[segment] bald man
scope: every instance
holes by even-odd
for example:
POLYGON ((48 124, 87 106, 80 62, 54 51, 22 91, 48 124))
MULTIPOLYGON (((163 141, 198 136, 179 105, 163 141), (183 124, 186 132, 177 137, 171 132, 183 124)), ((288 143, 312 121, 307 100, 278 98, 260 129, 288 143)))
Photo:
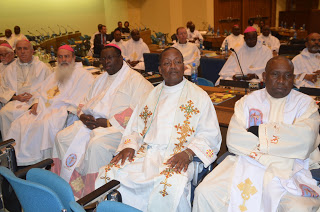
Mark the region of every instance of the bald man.
POLYGON ((231 48, 236 49, 243 45, 244 41, 244 36, 241 34, 239 33, 241 32, 240 29, 239 25, 234 25, 232 28, 232 34, 231 34, 225 38, 221 46, 222 49, 226 48, 225 47, 225 42, 227 41, 229 50, 231 48))
POLYGON ((10 29, 6 29, 5 32, 5 37, 0 38, 2 40, 8 41, 6 42, 10 44, 9 45, 15 50, 16 40, 14 36, 12 35, 12 31, 10 29))
POLYGON ((10 127, 12 121, 13 121, 23 113, 28 110, 33 103, 34 99, 33 96, 38 88, 40 87, 43 82, 51 73, 50 68, 36 57, 33 57, 33 46, 29 41, 25 40, 19 40, 16 45, 16 52, 18 59, 13 62, 5 69, 4 73, 3 82, 0 87, 0 102, 6 105, 0 110, 0 127, 2 138, 7 138, 7 133, 10 127))
POLYGON ((229 156, 210 173, 197 188, 195 194, 194 211, 300 211, 317 211, 320 205, 320 189, 312 178, 309 169, 318 168, 320 158, 318 146, 319 142, 319 129, 320 119, 317 106, 314 100, 308 96, 292 89, 294 80, 293 65, 290 60, 282 56, 278 56, 269 60, 266 66, 266 71, 262 74, 267 88, 252 92, 242 98, 235 105, 235 112, 230 122, 227 134, 227 142, 228 150, 235 155, 229 156))
POLYGON ((320 34, 318 33, 311 33, 307 38, 305 43, 306 47, 300 54, 293 58, 292 62, 293 62, 295 68, 295 72, 296 78, 295 85, 298 87, 311 87, 320 88, 320 52, 319 54, 320 48, 320 34))
POLYGON ((274 36, 271 35, 271 31, 269 25, 264 25, 261 30, 262 32, 263 33, 259 35, 258 38, 259 39, 263 42, 263 45, 267 46, 272 51, 273 55, 273 56, 277 56, 279 51, 280 46, 280 42, 279 39, 274 36))
POLYGON ((257 81, 262 81, 262 73, 264 72, 265 66, 268 60, 272 57, 272 53, 270 49, 262 44, 262 42, 257 39, 257 32, 255 28, 251 27, 247 27, 247 28, 244 32, 244 39, 245 43, 240 47, 234 50, 238 53, 239 63, 236 56, 233 52, 219 73, 220 77, 216 83, 217 85, 220 83, 220 79, 228 80, 237 79, 237 75, 242 76, 241 68, 240 68, 239 64, 241 64, 242 70, 246 80, 257 81))

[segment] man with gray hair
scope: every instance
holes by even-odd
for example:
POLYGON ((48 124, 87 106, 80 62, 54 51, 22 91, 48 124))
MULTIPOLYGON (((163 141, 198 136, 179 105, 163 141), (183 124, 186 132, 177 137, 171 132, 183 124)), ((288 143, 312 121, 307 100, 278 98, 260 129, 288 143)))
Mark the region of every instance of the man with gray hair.
POLYGON ((6 138, 6 136, 12 122, 24 112, 28 110, 32 104, 34 99, 33 96, 36 90, 40 87, 42 82, 48 77, 51 72, 50 68, 36 57, 33 57, 33 46, 29 41, 25 40, 19 40, 16 45, 16 52, 18 59, 13 62, 5 69, 3 78, 2 82, 0 86, 0 102, 6 105, 0 110, 0 127, 2 138, 6 138))
POLYGON ((6 138, 7 139, 13 138, 17 142, 15 147, 17 162, 19 166, 31 165, 44 159, 52 157, 52 149, 55 137, 58 131, 62 130, 66 123, 69 112, 76 114, 78 105, 85 96, 93 80, 93 76, 87 71, 83 67, 81 63, 75 63, 75 56, 74 51, 69 45, 64 45, 59 48, 57 54, 58 67, 56 69, 44 82, 34 95, 34 103, 31 107, 30 111, 27 111, 12 123, 6 138))
POLYGON ((5 43, 2 43, 0 46, 0 62, 1 60, 0 67, 0 76, 2 76, 4 69, 10 64, 14 61, 14 52, 12 48, 9 44, 5 43))

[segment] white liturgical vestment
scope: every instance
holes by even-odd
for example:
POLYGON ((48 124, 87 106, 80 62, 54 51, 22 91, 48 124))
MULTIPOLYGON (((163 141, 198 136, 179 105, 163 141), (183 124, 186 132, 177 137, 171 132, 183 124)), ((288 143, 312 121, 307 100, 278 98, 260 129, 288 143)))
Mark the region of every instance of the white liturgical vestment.
POLYGON ((224 40, 221 46, 222 49, 225 49, 225 44, 226 40, 228 44, 228 49, 233 48, 233 49, 237 49, 241 47, 243 45, 244 41, 244 36, 241 34, 240 34, 237 36, 233 35, 235 34, 231 34, 227 36, 224 40))
POLYGON ((118 152, 126 148, 130 148, 134 149, 136 154, 132 163, 126 161, 124 165, 116 164, 110 164, 100 169, 96 184, 96 189, 112 179, 116 179, 121 182, 120 191, 122 195, 123 202, 136 208, 143 211, 191 211, 190 196, 190 182, 192 178, 194 170, 194 164, 190 163, 186 172, 177 173, 166 165, 165 162, 174 155, 188 148, 192 150, 200 159, 206 167, 214 161, 220 148, 221 138, 218 122, 214 108, 211 101, 206 92, 194 84, 185 79, 177 85, 171 86, 167 86, 163 83, 154 88, 146 100, 137 107, 134 112, 122 139, 117 151, 118 152))
MULTIPOLYGON (((250 49, 245 43, 238 49, 234 49, 237 53, 242 70, 244 75, 249 74, 256 74, 259 78, 259 80, 262 80, 262 73, 264 72, 266 64, 272 57, 272 53, 269 48, 261 44, 261 41, 258 40, 256 45, 250 49)), ((228 80, 232 80, 232 77, 237 74, 242 74, 239 64, 236 57, 235 53, 232 53, 224 65, 219 74, 220 76, 216 84, 218 85, 221 79, 228 80)))
POLYGON ((296 75, 295 84, 298 87, 313 87, 320 88, 320 79, 318 76, 318 80, 314 83, 310 81, 305 80, 304 78, 306 74, 314 74, 315 71, 320 70, 320 53, 316 53, 314 54, 309 52, 307 48, 305 48, 300 54, 294 57, 292 61, 294 65, 294 74, 296 75))
POLYGON ((125 47, 126 43, 127 42, 122 40, 122 39, 118 42, 114 41, 116 40, 114 39, 110 42, 117 45, 120 47, 122 54, 123 56, 125 51, 126 53, 125 47))
POLYGON ((265 36, 262 34, 258 36, 258 39, 260 39, 264 45, 268 47, 270 50, 275 51, 278 53, 279 51, 280 46, 280 42, 279 39, 274 36, 271 35, 271 33, 267 36, 265 36))
POLYGON ((12 96, 22 94, 26 92, 34 95, 36 90, 40 87, 44 80, 50 75, 51 71, 47 65, 40 61, 37 57, 33 57, 32 61, 29 63, 21 63, 18 59, 13 62, 6 68, 4 72, 3 81, 0 87, 0 102, 6 105, 0 110, 0 129, 2 134, 2 138, 6 138, 6 136, 12 122, 23 113, 29 109, 33 102, 34 98, 32 98, 27 102, 21 102, 17 100, 11 101, 12 96))
POLYGON ((143 54, 144 53, 150 53, 150 51, 147 45, 143 40, 144 39, 140 38, 139 41, 134 41, 132 38, 125 42, 125 51, 122 52, 122 55, 124 55, 125 60, 136 61, 141 61, 133 68, 138 69, 146 70, 145 69, 144 61, 143 54))
POLYGON ((98 77, 90 88, 87 96, 78 108, 78 115, 84 114, 91 115, 96 119, 101 117, 109 120, 111 126, 106 128, 100 127, 91 130, 84 125, 81 120, 75 122, 71 125, 58 133, 53 150, 53 158, 55 165, 51 170, 66 180, 71 186, 76 197, 80 198, 94 190, 94 182, 98 174, 99 168, 109 163, 113 157, 118 146, 125 128, 135 107, 153 87, 141 74, 133 70, 123 61, 123 66, 116 74, 112 75, 105 73, 98 77))
POLYGON ((182 53, 184 61, 184 65, 188 68, 186 69, 185 70, 184 75, 191 75, 191 72, 192 64, 195 63, 197 69, 200 63, 200 52, 197 46, 193 43, 188 42, 185 44, 181 44, 178 42, 171 46, 176 48, 182 53))
POLYGON ((30 165, 45 159, 53 157, 51 153, 55 138, 58 131, 62 130, 67 120, 68 111, 76 113, 78 104, 79 104, 86 94, 93 81, 93 76, 83 68, 81 63, 76 63, 75 68, 69 80, 62 84, 56 80, 56 73, 52 73, 44 82, 42 85, 34 95, 38 100, 37 115, 31 114, 27 111, 12 123, 6 139, 15 138, 16 145, 15 147, 17 162, 19 166, 23 166, 30 165))
POLYGON ((227 135, 227 142, 228 150, 237 156, 229 156, 210 173, 196 189, 194 205, 194 211, 268 211, 272 212, 281 211, 317 211, 320 205, 320 189, 310 173, 309 168, 319 168, 320 155, 318 147, 319 143, 319 129, 320 119, 317 106, 311 97, 293 90, 285 97, 277 99, 270 96, 264 88, 245 96, 236 103, 235 112, 230 122, 227 135), (258 126, 258 136, 246 130, 253 126, 258 126))

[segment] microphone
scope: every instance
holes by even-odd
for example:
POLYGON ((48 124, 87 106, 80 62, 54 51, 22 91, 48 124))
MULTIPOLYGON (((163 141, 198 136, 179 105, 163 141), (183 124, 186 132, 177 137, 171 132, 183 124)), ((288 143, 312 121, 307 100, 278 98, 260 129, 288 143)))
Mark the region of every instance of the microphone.
POLYGON ((28 30, 28 33, 32 35, 35 35, 33 33, 28 30))
POLYGON ((61 35, 61 30, 59 25, 57 24, 59 31, 59 35, 61 35))
POLYGON ((42 37, 43 35, 40 31, 36 30, 42 37))
POLYGON ((50 26, 48 28, 53 32, 51 33, 55 33, 50 26))
POLYGON ((68 32, 66 28, 62 25, 60 26, 63 27, 65 30, 66 35, 68 32))
POLYGON ((68 25, 66 26, 68 27, 73 31, 75 31, 73 28, 68 25))
POLYGON ((245 76, 241 66, 240 62, 238 58, 238 56, 236 52, 233 48, 230 48, 231 51, 235 53, 239 66, 242 74, 242 80, 245 80, 246 76, 246 74, 245 76))

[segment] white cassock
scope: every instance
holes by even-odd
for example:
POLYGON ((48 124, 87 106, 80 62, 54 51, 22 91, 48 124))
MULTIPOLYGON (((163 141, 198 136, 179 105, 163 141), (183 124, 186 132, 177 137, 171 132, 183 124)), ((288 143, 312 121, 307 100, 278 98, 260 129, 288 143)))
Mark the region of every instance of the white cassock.
POLYGON ((265 36, 262 34, 258 36, 258 40, 259 38, 265 46, 266 45, 271 51, 276 51, 278 54, 280 46, 280 42, 279 39, 274 36, 271 35, 271 33, 267 36, 265 36))
POLYGON ((141 37, 139 41, 134 41, 132 38, 125 42, 125 51, 121 54, 123 54, 126 61, 130 60, 131 61, 141 61, 133 68, 138 69, 145 70, 144 60, 143 55, 143 53, 150 53, 150 51, 147 45, 143 40, 141 37))
POLYGON ((185 44, 181 44, 178 42, 171 46, 176 48, 182 53, 184 61, 184 65, 188 68, 184 70, 184 75, 191 75, 192 62, 196 64, 196 68, 199 66, 200 62, 200 52, 196 44, 189 42, 188 42, 185 44))
POLYGON ((34 95, 36 91, 41 85, 46 78, 51 74, 51 71, 47 65, 40 61, 37 57, 33 57, 32 61, 29 63, 21 63, 19 59, 16 60, 9 65, 5 70, 4 74, 0 88, 0 102, 6 105, 0 109, 0 127, 2 138, 6 138, 7 133, 10 127, 11 123, 23 113, 28 110, 33 103, 34 98, 30 98, 29 102, 21 102, 17 100, 11 101, 9 100, 15 95, 22 94, 26 92, 34 95))
POLYGON ((112 43, 118 45, 120 47, 122 54, 123 55, 124 55, 126 42, 121 39, 119 42, 116 42, 114 38, 111 42, 112 43))
POLYGON ((8 42, 9 44, 13 49, 14 51, 15 49, 16 39, 15 38, 12 34, 9 38, 5 37, 0 38, 0 40, 4 40, 8 42))
POLYGON ((77 121, 57 134, 55 145, 53 151, 53 158, 55 165, 51 170, 58 174, 70 184, 76 197, 80 198, 85 195, 94 190, 94 182, 98 174, 99 168, 109 163, 113 157, 122 137, 122 134, 133 111, 138 103, 153 87, 142 75, 132 69, 124 62, 122 67, 116 74, 112 75, 105 73, 97 78, 89 90, 89 92, 83 103, 82 113, 92 115, 95 119, 100 118, 108 119, 112 126, 107 128, 98 127, 93 130, 88 129, 81 121, 77 121))
POLYGON ((294 74, 296 75, 295 84, 298 87, 313 87, 320 88, 320 80, 319 76, 318 79, 314 84, 310 81, 304 80, 305 75, 308 74, 314 74, 315 71, 320 70, 320 56, 319 52, 314 54, 309 52, 307 48, 305 48, 300 54, 294 57, 292 61, 294 65, 294 74))
MULTIPOLYGON (((248 47, 245 42, 240 48, 234 50, 236 51, 244 74, 256 74, 259 78, 261 82, 262 79, 262 73, 264 72, 266 64, 272 57, 272 53, 270 49, 262 44, 261 41, 258 40, 256 45, 252 48, 248 47)), ((221 79, 228 80, 232 80, 232 77, 237 74, 241 75, 241 70, 235 54, 236 53, 232 53, 228 59, 219 73, 220 77, 217 81, 216 85, 219 85, 221 79)))
POLYGON ((132 163, 126 161, 124 166, 111 164, 101 168, 96 183, 96 189, 112 179, 118 179, 121 183, 119 190, 122 195, 123 203, 130 205, 144 211, 191 211, 190 194, 190 185, 194 172, 194 162, 190 163, 186 172, 178 173, 164 164, 173 155, 179 153, 187 148, 191 149, 204 164, 205 167, 211 164, 216 158, 220 148, 221 140, 221 135, 215 111, 211 101, 206 92, 185 78, 182 82, 174 86, 167 86, 163 83, 154 88, 146 100, 137 107, 134 112, 122 139, 117 151, 118 152, 126 148, 130 148, 134 149, 136 154, 132 163))
POLYGON ((30 114, 28 110, 12 123, 7 135, 6 139, 15 138, 16 145, 15 147, 17 162, 19 166, 24 166, 33 164, 45 159, 52 157, 52 149, 56 135, 65 125, 68 115, 68 111, 76 113, 78 104, 85 96, 93 81, 93 76, 83 68, 81 63, 76 63, 75 68, 69 80, 64 85, 56 81, 56 73, 52 73, 44 82, 35 95, 34 95, 38 102, 37 115, 30 114))
POLYGON ((15 61, 15 59, 13 59, 10 63, 5 65, 6 64, 0 63, 0 77, 3 77, 4 71, 6 67, 8 67, 11 63, 15 61))
POLYGON ((316 211, 320 207, 319 188, 316 181, 312 177, 309 169, 319 168, 320 155, 318 147, 319 143, 319 129, 320 119, 317 106, 312 98, 299 92, 292 90, 288 96, 278 99, 271 97, 267 92, 265 88, 245 96, 236 103, 235 112, 230 122, 227 135, 227 145, 230 152, 237 156, 229 156, 210 173, 196 189, 194 204, 194 211, 242 211, 263 211, 267 212, 284 211, 316 211), (246 130, 252 126, 258 126, 259 137, 246 130))
POLYGON ((225 49, 225 43, 227 40, 228 44, 228 49, 233 48, 233 49, 237 49, 241 47, 243 45, 244 41, 244 36, 241 34, 240 34, 237 36, 233 35, 235 34, 231 34, 225 38, 221 46, 222 49, 225 49))
POLYGON ((198 30, 194 30, 194 32, 191 32, 190 29, 187 29, 187 39, 190 40, 195 40, 193 39, 198 38, 200 39, 195 41, 195 43, 198 47, 200 44, 199 40, 201 40, 203 41, 204 40, 202 35, 201 34, 198 30))

